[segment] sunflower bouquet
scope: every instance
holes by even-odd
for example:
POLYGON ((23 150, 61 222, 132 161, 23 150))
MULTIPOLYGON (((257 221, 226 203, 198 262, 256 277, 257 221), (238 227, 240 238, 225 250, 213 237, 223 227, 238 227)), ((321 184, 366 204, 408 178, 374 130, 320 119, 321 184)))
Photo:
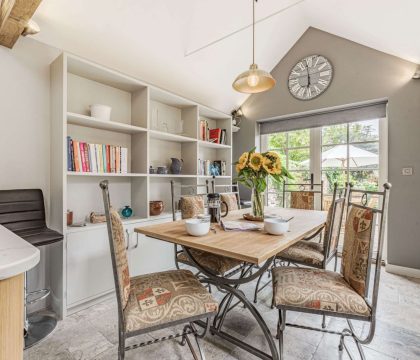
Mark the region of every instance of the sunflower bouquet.
POLYGON ((254 147, 251 151, 243 153, 235 164, 238 175, 235 180, 252 190, 252 215, 256 218, 264 218, 264 194, 267 187, 267 178, 270 176, 274 181, 279 182, 284 181, 284 178, 292 178, 292 177, 285 167, 282 166, 281 159, 277 153, 270 151, 263 153, 256 152, 254 147))

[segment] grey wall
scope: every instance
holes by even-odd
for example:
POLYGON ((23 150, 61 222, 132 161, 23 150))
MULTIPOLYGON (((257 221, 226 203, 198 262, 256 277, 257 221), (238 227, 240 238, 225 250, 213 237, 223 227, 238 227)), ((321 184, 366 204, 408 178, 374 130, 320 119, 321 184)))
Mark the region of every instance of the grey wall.
POLYGON ((415 64, 310 27, 299 40, 276 66, 272 72, 277 81, 277 87, 266 93, 252 95, 242 106, 245 116, 241 125, 241 129, 234 137, 234 159, 254 145, 258 134, 255 124, 255 120, 363 101, 371 99, 388 98, 389 143, 388 168, 389 181, 393 184, 389 213, 388 260, 390 264, 420 269, 420 90, 420 81, 411 78, 416 68, 415 64), (333 63, 335 75, 332 84, 324 94, 312 101, 298 101, 289 94, 287 87, 287 80, 290 70, 299 59, 312 54, 318 54, 326 56, 333 63), (412 166, 414 170, 414 176, 401 176, 401 167, 412 166))

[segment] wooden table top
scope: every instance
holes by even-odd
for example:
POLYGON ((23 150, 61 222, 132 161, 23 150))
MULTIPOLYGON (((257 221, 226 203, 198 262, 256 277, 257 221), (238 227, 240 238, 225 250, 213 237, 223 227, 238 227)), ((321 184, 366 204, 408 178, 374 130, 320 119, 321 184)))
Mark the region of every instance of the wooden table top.
MULTIPOLYGON (((270 235, 263 230, 259 231, 224 231, 220 226, 216 225, 216 234, 212 230, 206 236, 200 237, 194 237, 189 235, 186 231, 185 225, 183 220, 161 224, 134 228, 136 233, 140 233, 153 238, 220 255, 225 256, 255 264, 260 264, 305 237, 324 226, 327 216, 327 211, 318 211, 268 207, 265 211, 266 214, 271 214, 287 218, 294 217, 290 222, 290 229, 288 233, 283 235, 270 235)), ((229 220, 241 220, 243 214, 249 212, 251 209, 241 209, 243 210, 233 211, 224 219, 229 220)), ((263 223, 257 223, 263 228, 263 223)))

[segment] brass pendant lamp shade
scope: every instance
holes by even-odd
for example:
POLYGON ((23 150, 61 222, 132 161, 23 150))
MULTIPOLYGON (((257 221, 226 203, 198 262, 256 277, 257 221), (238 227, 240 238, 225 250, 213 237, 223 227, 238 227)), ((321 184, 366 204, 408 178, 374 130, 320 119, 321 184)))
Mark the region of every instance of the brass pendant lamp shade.
POLYGON ((235 90, 239 92, 246 93, 250 94, 263 92, 269 90, 275 86, 276 81, 269 73, 264 70, 258 69, 258 65, 255 62, 255 2, 258 0, 252 0, 253 4, 253 62, 250 66, 249 70, 242 73, 235 79, 232 85, 235 90))

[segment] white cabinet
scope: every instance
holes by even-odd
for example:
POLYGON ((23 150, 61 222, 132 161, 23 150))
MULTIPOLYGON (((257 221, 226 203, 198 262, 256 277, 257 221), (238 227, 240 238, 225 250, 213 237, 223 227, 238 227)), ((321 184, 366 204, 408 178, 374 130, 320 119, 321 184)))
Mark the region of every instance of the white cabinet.
MULTIPOLYGON (((84 304, 99 298, 115 290, 107 229, 105 225, 94 227, 82 228, 78 231, 73 230, 67 234, 67 287, 66 291, 67 309, 78 310, 82 308, 84 304)), ((132 223, 124 224, 124 232, 128 248, 127 253, 131 278, 143 274, 162 271, 174 268, 174 248, 172 244, 149 238, 143 235, 135 233, 134 229, 139 226, 143 226, 170 221, 166 219, 161 221, 132 223)))
POLYGON ((175 267, 174 258, 174 247, 172 244, 147 237, 141 234, 134 233, 134 228, 141 226, 150 225, 150 223, 144 223, 131 224, 127 226, 130 241, 129 252, 128 251, 130 275, 132 277, 144 274, 172 269, 175 267))
POLYGON ((85 229, 79 232, 72 232, 67 234, 67 307, 69 308, 90 300, 101 295, 108 293, 114 289, 113 273, 107 231, 106 226, 93 229, 85 229))

